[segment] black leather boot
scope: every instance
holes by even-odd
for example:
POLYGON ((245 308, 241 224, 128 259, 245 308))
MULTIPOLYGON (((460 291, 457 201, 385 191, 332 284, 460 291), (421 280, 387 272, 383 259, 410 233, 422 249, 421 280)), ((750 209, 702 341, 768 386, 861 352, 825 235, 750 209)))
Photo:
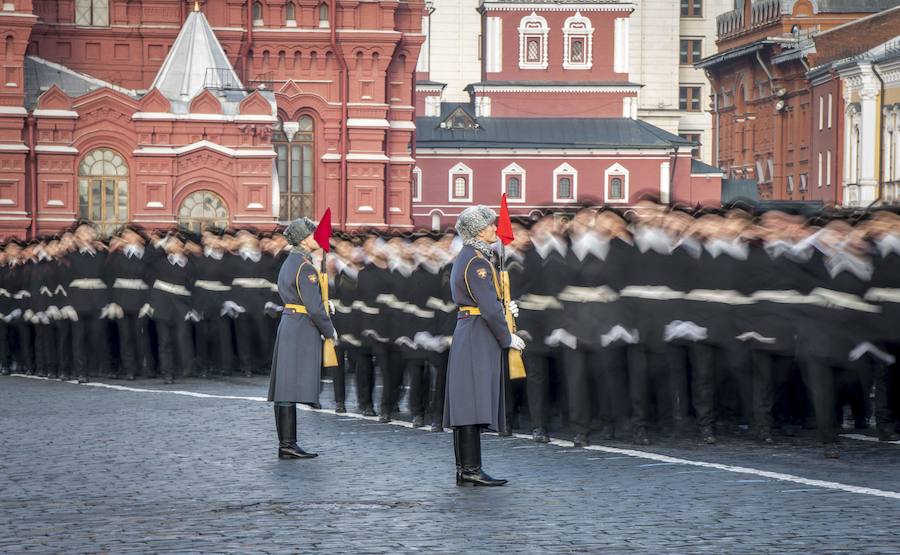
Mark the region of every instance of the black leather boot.
POLYGON ((282 459, 304 459, 317 457, 317 454, 306 452, 299 447, 297 443, 296 418, 296 407, 293 405, 281 405, 275 404, 276 427, 279 440, 278 456, 282 459))
POLYGON ((460 456, 460 441, 459 428, 457 427, 452 428, 453 434, 453 443, 455 459, 456 469, 456 482, 457 486, 462 485, 462 468, 460 456))
POLYGON ((493 487, 505 485, 508 480, 500 479, 494 479, 483 471, 481 462, 480 427, 475 425, 463 426, 456 429, 459 435, 459 453, 461 464, 461 472, 457 484, 463 486, 482 486, 493 487))

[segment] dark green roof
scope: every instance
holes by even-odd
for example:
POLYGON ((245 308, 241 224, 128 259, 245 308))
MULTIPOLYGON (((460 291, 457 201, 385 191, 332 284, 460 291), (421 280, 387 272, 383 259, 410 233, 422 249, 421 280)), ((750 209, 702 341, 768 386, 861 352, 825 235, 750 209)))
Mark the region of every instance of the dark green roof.
POLYGON ((724 174, 723 170, 710 165, 696 159, 692 159, 691 164, 691 174, 724 174))
POLYGON ((623 148, 628 149, 651 148, 664 149, 676 146, 690 146, 691 142, 643 121, 626 118, 514 118, 490 117, 477 119, 478 129, 449 129, 441 128, 442 117, 421 117, 416 120, 416 148, 523 148, 527 149, 550 148, 623 148))

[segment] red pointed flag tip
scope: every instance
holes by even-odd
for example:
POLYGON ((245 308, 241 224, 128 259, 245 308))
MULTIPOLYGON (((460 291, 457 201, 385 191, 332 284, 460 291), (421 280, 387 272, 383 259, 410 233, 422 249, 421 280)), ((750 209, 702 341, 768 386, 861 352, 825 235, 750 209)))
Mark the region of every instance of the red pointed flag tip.
POLYGON ((504 245, 508 245, 514 240, 514 236, 509 213, 506 194, 502 194, 501 201, 500 213, 498 218, 497 231, 498 236, 504 245))
POLYGON ((330 252, 330 239, 332 235, 331 218, 331 211, 329 206, 319 222, 314 234, 314 238, 321 248, 326 252, 330 252))

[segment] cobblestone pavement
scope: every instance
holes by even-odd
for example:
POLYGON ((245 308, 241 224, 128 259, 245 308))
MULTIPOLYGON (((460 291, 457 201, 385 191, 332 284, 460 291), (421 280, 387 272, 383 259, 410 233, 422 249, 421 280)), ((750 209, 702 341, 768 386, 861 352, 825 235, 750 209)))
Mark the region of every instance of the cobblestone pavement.
POLYGON ((324 412, 302 411, 299 416, 301 445, 321 454, 310 461, 279 461, 276 456, 272 407, 260 399, 266 392, 265 378, 184 382, 166 387, 152 381, 112 382, 117 386, 170 392, 131 391, 15 377, 0 377, 0 552, 107 553, 146 552, 329 552, 334 553, 425 552, 760 553, 900 553, 900 446, 844 439, 841 460, 824 460, 816 443, 809 437, 781 438, 777 447, 764 447, 731 435, 714 447, 700 446, 693 440, 666 440, 636 451, 628 444, 610 443, 595 449, 571 449, 570 444, 538 445, 520 438, 483 437, 485 467, 493 474, 511 480, 505 488, 456 488, 450 435, 324 412), (195 398, 175 391, 213 395, 195 398))

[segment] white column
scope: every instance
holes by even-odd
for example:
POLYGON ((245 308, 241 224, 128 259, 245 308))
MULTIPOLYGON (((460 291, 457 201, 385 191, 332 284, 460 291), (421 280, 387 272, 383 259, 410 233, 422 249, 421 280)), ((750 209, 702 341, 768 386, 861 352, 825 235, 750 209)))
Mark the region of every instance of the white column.
POLYGON ((670 162, 663 162, 660 166, 660 202, 665 204, 670 202, 671 191, 670 190, 670 162))
POLYGON ((487 17, 485 27, 486 34, 484 47, 485 47, 484 59, 485 63, 485 70, 488 74, 502 71, 502 19, 498 17, 487 17))
POLYGON ((876 162, 879 114, 877 104, 877 97, 880 91, 880 86, 869 63, 860 67, 863 81, 860 91, 861 116, 860 135, 860 158, 859 201, 861 206, 865 206, 874 201, 877 195, 878 184, 876 162))

